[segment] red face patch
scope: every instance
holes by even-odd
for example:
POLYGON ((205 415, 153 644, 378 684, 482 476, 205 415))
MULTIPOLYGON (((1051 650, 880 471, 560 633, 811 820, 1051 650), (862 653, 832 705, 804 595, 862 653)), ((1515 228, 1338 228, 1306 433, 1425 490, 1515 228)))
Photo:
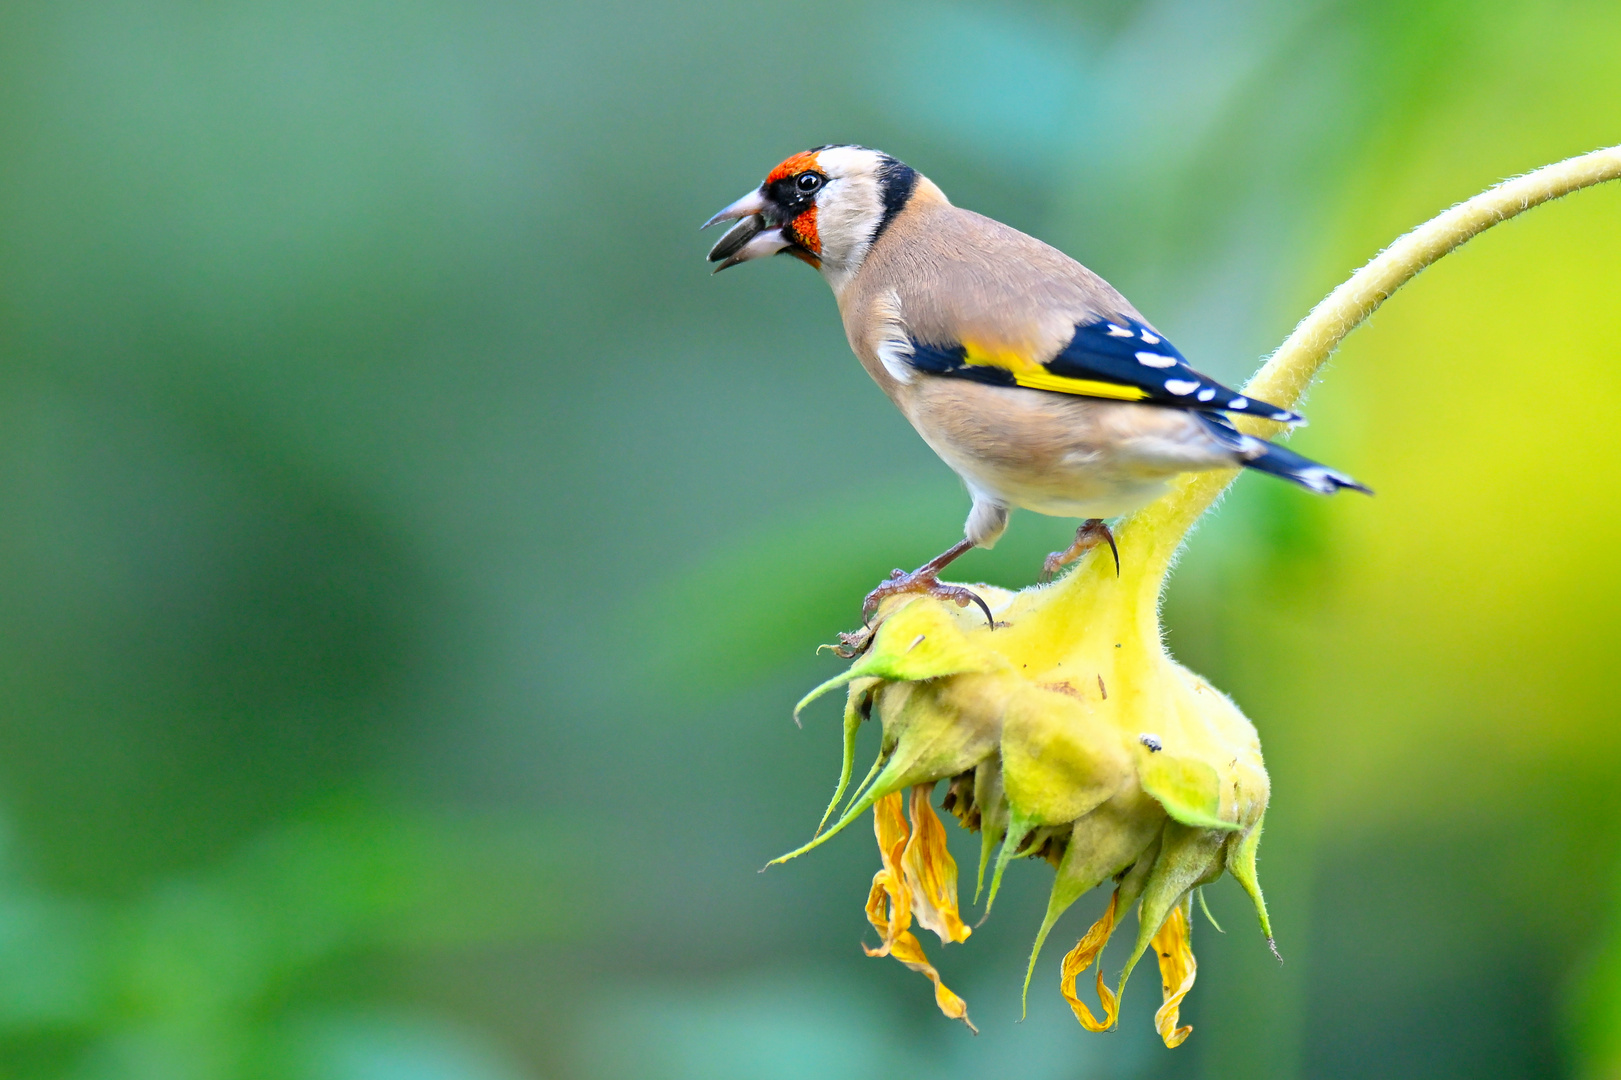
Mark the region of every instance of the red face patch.
POLYGON ((812 151, 805 151, 794 155, 780 163, 767 177, 765 183, 769 184, 776 181, 816 167, 817 154, 812 151))
POLYGON ((794 218, 789 228, 799 244, 814 254, 819 255, 821 249, 817 218, 817 207, 813 204, 810 208, 794 218))

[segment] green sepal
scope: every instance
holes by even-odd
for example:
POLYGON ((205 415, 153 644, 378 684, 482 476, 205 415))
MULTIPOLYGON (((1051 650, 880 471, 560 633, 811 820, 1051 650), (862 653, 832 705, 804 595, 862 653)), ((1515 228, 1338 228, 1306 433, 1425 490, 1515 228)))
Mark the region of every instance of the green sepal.
POLYGON ((1221 781, 1215 769, 1204 761, 1159 752, 1150 754, 1139 766, 1139 778, 1142 787, 1160 803, 1172 818, 1190 827, 1234 831, 1243 828, 1240 823, 1225 820, 1219 815, 1220 805, 1221 781))
POLYGON ((1164 831, 1174 823, 1168 822, 1163 823, 1159 832, 1150 842, 1136 861, 1121 874, 1117 882, 1117 916, 1122 920, 1142 896, 1155 866, 1164 843, 1164 831))
POLYGON ((1226 851, 1226 867, 1251 899, 1256 911, 1262 931, 1276 956, 1277 951, 1267 909, 1257 875, 1256 858, 1264 821, 1264 814, 1248 832, 1230 839, 1226 851))
POLYGON ((834 825, 805 845, 766 864, 774 865, 804 854, 837 834, 878 799, 911 786, 953 776, 973 768, 996 751, 997 742, 997 714, 988 707, 1001 690, 995 675, 963 674, 960 678, 910 682, 884 682, 875 687, 876 704, 883 721, 883 766, 865 794, 853 803, 834 825))
POLYGON ((1010 808, 1009 819, 993 873, 992 879, 982 919, 988 917, 999 889, 1005 869, 1017 852, 1034 831, 1034 823, 1021 816, 1016 809, 1010 808))
POLYGON ((1133 969, 1175 906, 1188 897, 1191 889, 1214 880, 1220 874, 1222 866, 1221 854, 1225 839, 1223 835, 1206 828, 1192 828, 1173 821, 1166 823, 1159 852, 1144 888, 1140 907, 1138 936, 1120 977, 1116 997, 1121 995, 1133 969))
POLYGON ((882 769, 887 762, 889 754, 893 748, 881 749, 865 777, 850 796, 850 801, 846 804, 845 813, 864 794, 868 787, 880 773, 882 769))
POLYGON ((1003 786, 1000 760, 997 755, 990 755, 975 768, 975 800, 980 812, 981 845, 976 878, 976 887, 973 902, 977 905, 983 891, 985 875, 993 851, 1006 835, 1009 810, 1003 786))
POLYGON ((1049 933, 1062 914, 1080 897, 1104 881, 1116 876, 1139 860, 1163 826, 1164 816, 1154 802, 1135 792, 1118 795, 1075 823, 1065 853, 1058 866, 1045 915, 1032 947, 1021 997, 1021 1018, 1025 1013, 1029 986, 1040 952, 1049 933))
POLYGON ((836 823, 826 831, 821 833, 802 846, 769 861, 767 867, 784 863, 805 854, 831 839, 869 808, 886 792, 881 790, 879 785, 876 784, 849 806, 836 823))
POLYGON ((848 694, 844 718, 843 746, 840 777, 833 795, 813 835, 819 834, 837 807, 852 777, 855 747, 860 726, 870 713, 874 690, 878 680, 872 680, 863 685, 852 685, 848 694))

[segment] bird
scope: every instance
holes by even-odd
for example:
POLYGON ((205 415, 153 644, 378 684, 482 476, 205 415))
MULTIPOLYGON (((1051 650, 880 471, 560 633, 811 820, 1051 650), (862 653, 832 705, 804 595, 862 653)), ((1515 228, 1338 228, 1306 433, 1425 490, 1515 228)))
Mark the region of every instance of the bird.
POLYGON ((1230 389, 1193 369, 1165 336, 1104 279, 1054 247, 1003 223, 953 204, 936 184, 895 157, 865 146, 828 144, 794 154, 773 167, 759 186, 717 213, 701 227, 735 221, 708 253, 716 272, 771 255, 788 254, 818 269, 834 293, 850 346, 866 371, 932 449, 964 482, 971 500, 962 539, 912 572, 896 569, 863 603, 864 624, 887 596, 924 592, 964 606, 975 602, 995 628, 988 604, 968 588, 940 582, 939 572, 967 551, 995 545, 1015 508, 1082 520, 1072 545, 1047 557, 1041 576, 1050 578, 1091 548, 1108 543, 1119 571, 1119 551, 1106 521, 1133 512, 1165 493, 1180 473, 1241 467, 1263 471, 1324 495, 1344 489, 1373 493, 1351 477, 1269 441, 1238 431, 1229 417, 1245 415, 1297 426, 1302 415, 1230 389))

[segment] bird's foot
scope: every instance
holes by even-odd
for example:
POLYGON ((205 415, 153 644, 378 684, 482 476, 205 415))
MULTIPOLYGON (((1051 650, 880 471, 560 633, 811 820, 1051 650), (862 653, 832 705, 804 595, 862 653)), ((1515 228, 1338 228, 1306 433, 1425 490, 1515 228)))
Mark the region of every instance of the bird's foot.
POLYGON ((910 573, 896 568, 888 578, 864 598, 862 609, 863 623, 869 623, 883 601, 893 596, 909 594, 927 595, 964 607, 976 603, 985 616, 989 625, 994 629, 995 620, 987 603, 977 594, 965 587, 943 583, 938 579, 938 568, 927 565, 910 573))
POLYGON ((1088 519, 1077 530, 1074 542, 1065 551, 1050 553, 1044 563, 1041 579, 1044 583, 1053 580, 1062 568, 1076 560, 1087 551, 1106 543, 1109 547, 1113 556, 1117 577, 1120 572, 1119 551, 1111 532, 1102 519, 1088 519))
POLYGON ((831 647, 837 656, 848 659, 861 655, 869 648, 877 628, 872 622, 883 601, 891 597, 908 594, 927 595, 965 607, 975 603, 983 613, 992 630, 996 629, 996 622, 986 601, 967 587, 942 583, 937 575, 943 568, 973 547, 973 542, 965 538, 911 573, 896 568, 888 578, 864 598, 862 609, 863 627, 856 631, 839 634, 839 644, 831 647))

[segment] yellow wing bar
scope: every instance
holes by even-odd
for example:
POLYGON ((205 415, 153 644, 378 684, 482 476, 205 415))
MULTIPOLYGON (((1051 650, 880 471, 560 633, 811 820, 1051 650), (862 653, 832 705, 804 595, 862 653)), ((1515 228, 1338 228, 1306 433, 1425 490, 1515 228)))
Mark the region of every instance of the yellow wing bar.
POLYGON ((1042 371, 1038 373, 1016 372, 1014 377, 1018 386, 1084 396, 1104 398, 1126 401, 1142 401, 1150 396, 1149 391, 1141 387, 1095 380, 1064 377, 1042 371))
POLYGON ((1140 401, 1152 396, 1147 388, 1122 383, 1057 375, 1018 351, 987 349, 974 343, 965 343, 963 360, 966 364, 1002 368, 1011 372, 1018 386, 1075 395, 1127 401, 1140 401))

